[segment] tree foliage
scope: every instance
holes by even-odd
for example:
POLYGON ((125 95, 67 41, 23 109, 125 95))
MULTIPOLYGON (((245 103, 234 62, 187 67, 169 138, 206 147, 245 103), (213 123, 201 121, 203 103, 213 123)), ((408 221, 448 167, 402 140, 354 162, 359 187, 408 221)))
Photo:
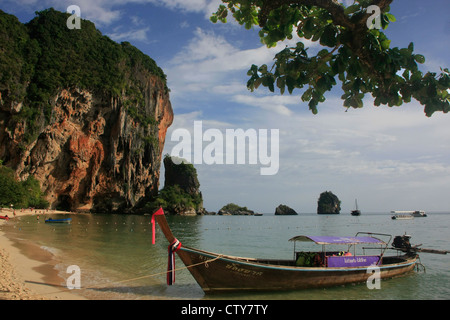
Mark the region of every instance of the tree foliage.
POLYGON ((185 209, 192 208, 196 210, 201 209, 203 201, 201 194, 190 194, 184 190, 178 185, 171 186, 167 186, 160 190, 158 196, 155 201, 156 204, 155 207, 162 207, 166 210, 170 212, 176 212, 181 210, 179 209, 185 209))
POLYGON ((376 105, 400 106, 414 98, 422 104, 426 115, 430 116, 437 111, 447 113, 450 109, 450 73, 447 67, 439 74, 420 71, 418 65, 425 63, 425 56, 414 53, 413 42, 406 48, 391 47, 391 42, 383 31, 395 18, 389 11, 392 0, 355 0, 351 6, 345 6, 335 0, 222 0, 223 3, 211 18, 212 22, 226 22, 229 14, 240 24, 249 29, 256 25, 260 27, 259 35, 262 42, 269 47, 274 47, 277 43, 286 39, 292 39, 294 32, 301 38, 320 43, 323 48, 314 56, 310 56, 303 42, 299 41, 294 47, 287 47, 275 55, 273 67, 252 65, 248 73, 249 78, 247 87, 252 91, 262 85, 274 93, 277 87, 281 94, 287 90, 291 95, 295 89, 304 89, 301 99, 308 104, 311 111, 316 115, 318 104, 325 101, 325 93, 331 90, 340 79, 344 107, 362 108, 365 95, 371 93, 376 105), (368 28, 367 20, 371 23, 373 15, 367 8, 372 5, 377 5, 381 12, 380 19, 382 29, 368 28))
POLYGON ((50 204, 43 197, 39 183, 35 178, 31 176, 26 180, 22 182, 16 181, 13 170, 4 166, 0 162, 0 206, 8 206, 11 204, 16 208, 25 208, 29 207, 40 208, 47 208, 50 204))

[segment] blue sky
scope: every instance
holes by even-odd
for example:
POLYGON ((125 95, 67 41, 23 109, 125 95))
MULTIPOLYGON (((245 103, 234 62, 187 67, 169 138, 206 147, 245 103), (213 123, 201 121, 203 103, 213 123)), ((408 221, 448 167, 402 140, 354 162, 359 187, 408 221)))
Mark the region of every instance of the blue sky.
MULTIPOLYGON (((258 29, 247 30, 233 22, 213 24, 208 19, 221 2, 217 0, 79 0, 0 0, 0 8, 26 22, 34 17, 34 12, 50 7, 64 12, 69 5, 79 5, 82 18, 92 20, 101 32, 118 42, 128 41, 153 58, 167 75, 175 118, 166 138, 165 153, 170 153, 177 141, 171 141, 171 133, 180 127, 193 132, 194 121, 202 121, 204 129, 213 128, 225 133, 225 129, 279 129, 279 170, 276 175, 260 176, 260 165, 196 165, 206 210, 216 211, 231 201, 259 212, 272 213, 281 202, 300 212, 315 212, 319 194, 326 190, 333 191, 342 201, 342 213, 348 213, 353 207, 356 197, 363 212, 387 212, 394 210, 450 211, 450 116, 438 112, 430 118, 425 117, 422 107, 415 101, 397 108, 374 107, 371 97, 366 97, 364 109, 344 111, 339 89, 328 93, 326 102, 320 105, 318 115, 312 115, 305 103, 300 102, 301 91, 283 95, 274 94, 262 87, 251 94, 246 87, 247 71, 252 64, 270 64, 273 57, 285 44, 269 49, 261 44, 257 35, 258 29)), ((391 11, 398 19, 386 30, 392 46, 405 47, 412 41, 415 45, 415 52, 426 56, 422 70, 439 72, 439 67, 450 67, 449 47, 450 43, 450 2, 446 0, 394 0, 391 11)), ((311 53, 319 49, 318 45, 306 42, 311 53)))

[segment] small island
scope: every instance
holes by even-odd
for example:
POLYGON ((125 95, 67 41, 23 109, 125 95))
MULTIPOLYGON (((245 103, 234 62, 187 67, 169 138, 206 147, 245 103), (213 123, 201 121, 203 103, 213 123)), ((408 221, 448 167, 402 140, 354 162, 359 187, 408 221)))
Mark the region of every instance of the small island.
POLYGON ((275 215, 298 215, 298 213, 293 209, 286 205, 280 204, 275 210, 275 215))
POLYGON ((341 202, 335 194, 334 194, 330 191, 326 191, 321 193, 319 197, 318 202, 317 214, 340 214, 340 210, 341 210, 340 206, 341 202))
POLYGON ((165 181, 164 188, 159 191, 157 196, 145 204, 144 209, 148 211, 153 211, 160 207, 166 212, 171 215, 197 215, 208 214, 203 205, 203 199, 195 167, 183 159, 172 157, 166 153, 164 158, 165 176, 165 181))
POLYGON ((238 205, 233 203, 229 203, 221 208, 218 212, 218 215, 255 215, 255 212, 251 210, 250 210, 246 207, 242 207, 238 205))

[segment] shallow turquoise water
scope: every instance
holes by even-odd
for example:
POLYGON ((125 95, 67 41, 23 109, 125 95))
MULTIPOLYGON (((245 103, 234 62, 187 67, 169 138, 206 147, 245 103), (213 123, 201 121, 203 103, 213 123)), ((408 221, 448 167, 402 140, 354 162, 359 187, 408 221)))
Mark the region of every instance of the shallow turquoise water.
MULTIPOLYGON (((30 241, 50 252, 63 263, 57 265, 63 278, 70 276, 66 273, 67 265, 79 265, 81 272, 81 285, 83 294, 92 299, 122 298, 127 299, 276 299, 286 300, 299 299, 450 299, 450 255, 421 254, 421 261, 427 272, 415 272, 399 278, 382 281, 380 290, 371 290, 364 284, 341 287, 278 293, 253 293, 206 296, 186 269, 176 271, 176 283, 171 287, 166 286, 165 272, 167 265, 167 242, 160 230, 156 226, 156 245, 151 244, 151 216, 88 214, 71 215, 72 224, 44 224, 44 217, 26 216, 10 221, 1 228, 8 236, 19 241, 30 241)), ((293 254, 293 244, 287 240, 296 235, 320 235, 353 236, 359 231, 388 233, 394 235, 410 234, 413 245, 422 243, 425 248, 450 250, 450 213, 431 213, 425 218, 416 218, 412 220, 391 220, 389 214, 377 214, 373 213, 354 217, 348 214, 329 215, 304 214, 296 216, 221 216, 167 217, 173 232, 184 245, 215 252, 247 257, 291 258, 293 254)), ((184 268, 182 262, 177 258, 176 268, 184 268)), ((50 215, 55 219, 62 216, 50 215)))

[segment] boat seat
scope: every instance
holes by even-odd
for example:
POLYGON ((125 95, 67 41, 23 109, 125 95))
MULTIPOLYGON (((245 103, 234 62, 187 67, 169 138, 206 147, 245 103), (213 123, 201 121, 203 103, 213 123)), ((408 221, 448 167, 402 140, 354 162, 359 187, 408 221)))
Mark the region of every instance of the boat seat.
POLYGON ((301 267, 317 267, 322 266, 323 262, 323 253, 319 252, 298 252, 296 253, 297 257, 295 265, 301 267))

